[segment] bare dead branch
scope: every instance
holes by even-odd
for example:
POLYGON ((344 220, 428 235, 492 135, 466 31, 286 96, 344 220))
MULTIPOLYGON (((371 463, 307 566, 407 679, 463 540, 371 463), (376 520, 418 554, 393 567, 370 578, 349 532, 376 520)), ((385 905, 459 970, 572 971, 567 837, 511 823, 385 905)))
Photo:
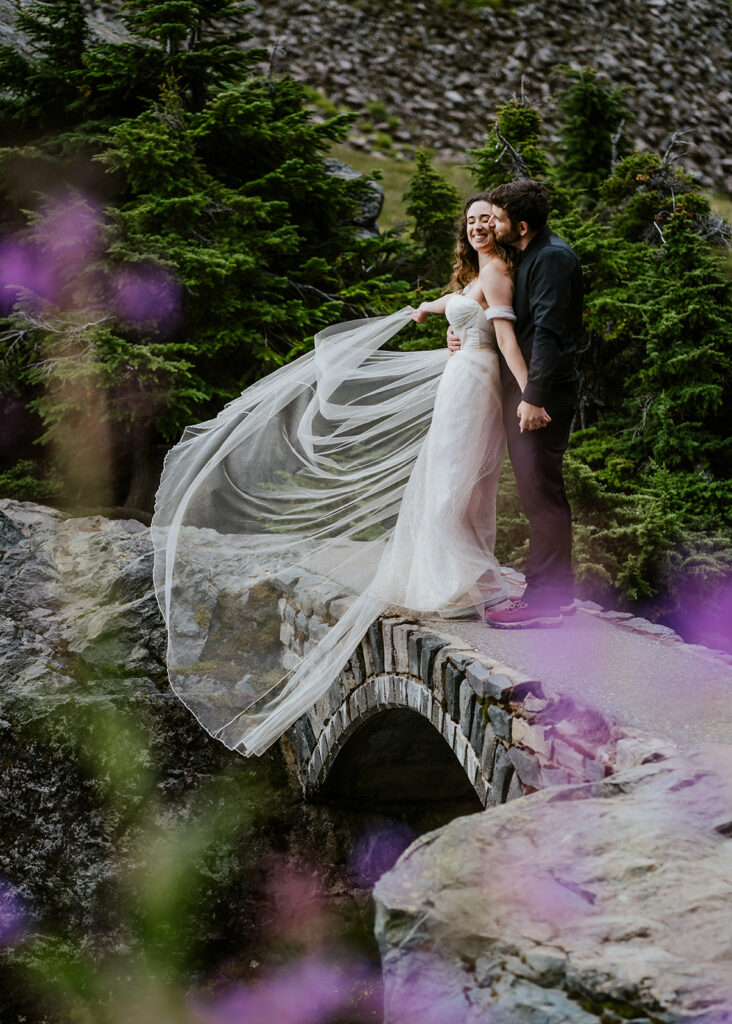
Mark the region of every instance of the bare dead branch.
POLYGON ((732 247, 732 225, 718 214, 711 212, 709 214, 695 218, 694 224, 697 232, 701 238, 723 247, 728 248, 732 247))
POLYGON ((691 142, 682 137, 689 134, 694 130, 690 129, 673 132, 662 159, 662 167, 666 168, 670 167, 672 160, 672 156, 675 149, 682 145, 686 147, 690 146, 691 142))
POLYGON ((497 137, 502 144, 503 148, 497 159, 499 160, 505 155, 507 155, 512 165, 515 179, 528 179, 530 176, 524 160, 520 152, 512 146, 508 140, 504 137, 497 123, 494 126, 497 137))
POLYGON ((624 128, 626 121, 624 117, 620 122, 616 131, 611 137, 611 173, 614 171, 618 161, 618 147, 624 128))
POLYGON ((277 36, 274 41, 270 50, 270 54, 266 79, 266 85, 268 92, 272 92, 272 80, 278 55, 284 55, 287 53, 286 48, 280 45, 283 36, 277 36))
POLYGON ((343 308, 354 315, 363 316, 365 312, 369 317, 378 315, 376 310, 369 306, 356 305, 347 301, 338 295, 325 292, 315 286, 298 282, 288 279, 288 285, 298 294, 303 298, 307 295, 313 295, 325 301, 339 302, 343 304, 343 308))

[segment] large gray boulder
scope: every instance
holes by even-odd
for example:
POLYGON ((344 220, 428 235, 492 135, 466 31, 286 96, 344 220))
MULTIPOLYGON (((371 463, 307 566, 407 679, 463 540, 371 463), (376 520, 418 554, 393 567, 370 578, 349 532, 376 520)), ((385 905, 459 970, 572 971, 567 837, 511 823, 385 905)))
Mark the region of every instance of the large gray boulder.
POLYGON ((732 749, 712 748, 684 759, 676 758, 620 773, 599 783, 546 790, 481 814, 461 819, 416 841, 376 886, 377 928, 385 973, 387 1024, 460 1022, 466 1024, 596 1024, 632 1020, 638 1024, 723 1024, 732 1020, 732 749))

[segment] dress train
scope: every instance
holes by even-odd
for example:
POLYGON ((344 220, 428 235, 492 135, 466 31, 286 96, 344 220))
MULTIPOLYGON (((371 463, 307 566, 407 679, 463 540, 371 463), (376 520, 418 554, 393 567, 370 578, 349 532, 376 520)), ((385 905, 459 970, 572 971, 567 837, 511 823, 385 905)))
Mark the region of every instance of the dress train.
POLYGON ((243 754, 260 754, 327 690, 373 621, 390 605, 416 613, 453 613, 468 606, 501 602, 506 596, 494 555, 496 490, 505 444, 495 335, 480 306, 463 295, 450 298, 447 314, 464 344, 452 359, 446 351, 386 352, 381 347, 413 318, 409 307, 388 316, 335 325, 316 335, 314 350, 254 384, 212 420, 189 428, 165 460, 152 528, 156 593, 168 628, 168 671, 174 691, 210 733, 243 754), (292 565, 329 581, 340 593, 357 595, 346 612, 296 665, 283 668, 279 592, 272 580, 292 565))

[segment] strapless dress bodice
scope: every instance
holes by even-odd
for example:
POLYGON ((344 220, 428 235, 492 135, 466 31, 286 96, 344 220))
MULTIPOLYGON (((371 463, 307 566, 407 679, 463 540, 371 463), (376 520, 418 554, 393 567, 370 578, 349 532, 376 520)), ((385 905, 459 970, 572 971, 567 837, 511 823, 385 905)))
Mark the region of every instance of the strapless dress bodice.
POLYGON ((469 348, 496 348, 496 337, 494 324, 486 319, 484 309, 476 300, 463 295, 457 294, 450 297, 446 305, 445 314, 448 321, 460 339, 462 349, 469 348))

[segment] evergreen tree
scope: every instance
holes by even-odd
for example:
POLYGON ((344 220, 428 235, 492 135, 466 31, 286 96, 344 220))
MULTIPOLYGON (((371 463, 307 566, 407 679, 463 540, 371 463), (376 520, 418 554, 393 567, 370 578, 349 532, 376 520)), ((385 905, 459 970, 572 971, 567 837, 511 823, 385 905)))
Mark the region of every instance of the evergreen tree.
POLYGON ((546 179, 549 173, 549 161, 539 142, 542 125, 541 116, 538 111, 523 101, 514 99, 497 108, 495 121, 484 145, 470 152, 471 160, 470 169, 479 191, 489 190, 506 181, 521 178, 546 179))
POLYGON ((15 28, 26 36, 31 55, 26 57, 14 46, 0 45, 0 121, 3 125, 2 138, 14 137, 20 129, 24 135, 51 126, 58 127, 73 120, 80 101, 80 79, 87 42, 86 13, 83 0, 32 0, 26 7, 18 5, 15 15, 15 28))
MULTIPOLYGON (((44 420, 47 442, 74 435, 80 458, 86 443, 95 444, 94 433, 74 428, 85 409, 113 425, 116 501, 139 507, 149 503, 158 443, 177 438, 188 421, 204 418, 268 368, 283 361, 292 345, 343 314, 338 264, 341 248, 359 244, 347 224, 362 186, 326 175, 321 155, 337 128, 313 125, 301 118, 300 97, 290 81, 276 84, 270 101, 266 87, 256 81, 231 93, 219 92, 200 114, 186 113, 172 92, 161 107, 121 122, 109 132, 109 145, 99 157, 124 184, 103 225, 104 252, 87 263, 72 287, 58 287, 54 308, 46 307, 41 323, 20 309, 14 323, 30 344, 26 377, 38 390, 32 406, 44 420), (257 137, 269 140, 266 160, 250 141, 257 137), (224 152, 224 140, 230 141, 230 162, 222 167, 214 160, 224 152), (310 203, 308 221, 299 225, 296 217, 310 203)), ((41 216, 36 230, 47 231, 47 222, 41 216)))
POLYGON ((120 13, 134 35, 155 41, 159 46, 149 53, 150 65, 156 67, 158 87, 173 73, 178 80, 178 88, 185 104, 196 111, 202 109, 212 90, 241 79, 244 72, 251 69, 253 61, 262 57, 261 51, 243 51, 240 45, 251 37, 242 27, 244 11, 239 0, 129 0, 120 13))
POLYGON ((698 506, 727 517, 732 526, 732 483, 729 478, 729 467, 732 463, 732 438, 729 434, 726 401, 732 385, 732 325, 729 318, 730 286, 723 274, 720 263, 694 232, 690 215, 679 205, 677 212, 664 226, 664 245, 657 257, 646 264, 646 272, 635 284, 643 298, 647 337, 645 357, 632 380, 632 398, 640 422, 630 449, 675 473, 683 472, 684 480, 678 479, 680 500, 692 510, 698 506))
POLYGON ((691 217, 694 229, 707 243, 728 245, 730 240, 729 225, 719 218, 712 215, 708 198, 701 193, 698 184, 692 176, 674 166, 673 149, 678 137, 674 136, 663 157, 653 153, 642 153, 635 151, 620 161, 612 173, 599 187, 600 215, 612 217, 613 232, 622 239, 647 241, 657 246, 663 243, 663 222, 681 208, 691 217))
POLYGON ((593 68, 577 69, 561 65, 557 70, 570 80, 570 85, 559 94, 558 112, 562 118, 557 150, 561 158, 555 173, 563 183, 579 194, 582 205, 591 205, 596 200, 599 187, 612 171, 614 158, 622 156, 627 148, 622 139, 622 124, 631 115, 622 100, 627 87, 610 89, 599 80, 593 68))
POLYGON ((417 247, 415 261, 420 285, 433 286, 444 285, 449 278, 456 233, 462 203, 459 191, 434 169, 425 151, 418 151, 416 158, 416 168, 404 197, 406 201, 406 212, 413 221, 411 236, 417 247))

